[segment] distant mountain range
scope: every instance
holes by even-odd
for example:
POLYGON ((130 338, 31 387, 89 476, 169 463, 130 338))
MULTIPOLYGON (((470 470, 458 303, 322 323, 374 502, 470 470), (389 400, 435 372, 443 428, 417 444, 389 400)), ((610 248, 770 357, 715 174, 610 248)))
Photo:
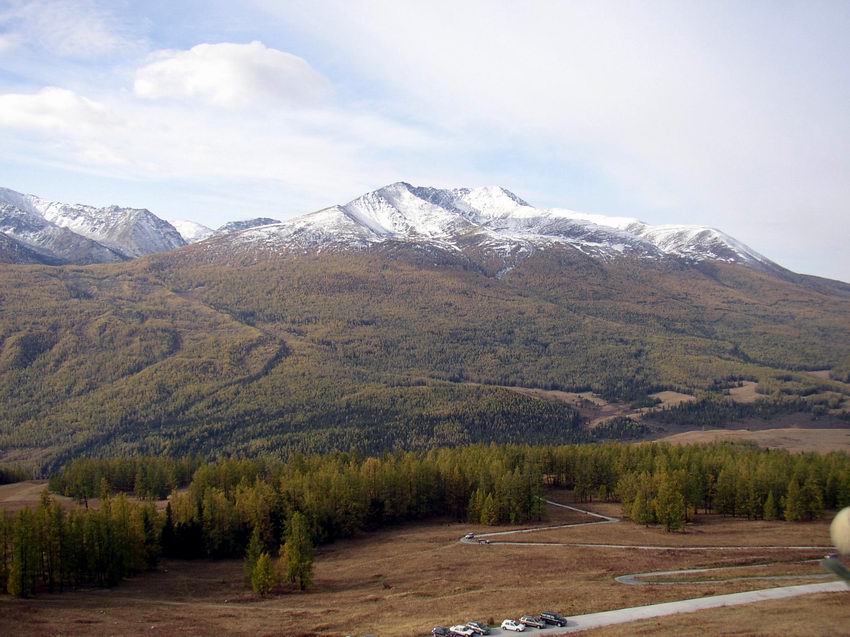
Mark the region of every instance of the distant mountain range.
POLYGON ((708 226, 682 225, 653 226, 633 218, 586 214, 558 208, 537 208, 502 187, 447 189, 416 187, 400 181, 342 204, 281 222, 268 217, 230 222, 215 230, 189 220, 164 221, 149 210, 111 206, 103 208, 54 202, 0 188, 0 232, 5 238, 0 248, 0 257, 9 262, 74 263, 108 263, 177 249, 192 243, 209 242, 205 250, 225 257, 253 252, 316 252, 324 250, 360 250, 401 243, 459 251, 481 260, 497 261, 508 267, 533 253, 554 246, 570 246, 590 256, 602 258, 637 257, 645 259, 676 258, 696 262, 709 260, 743 264, 760 270, 780 272, 782 268, 729 235, 708 226))
POLYGON ((402 243, 453 250, 475 256, 479 260, 496 260, 508 267, 533 253, 555 246, 569 246, 587 255, 601 258, 638 257, 648 259, 680 258, 693 262, 709 260, 744 264, 761 270, 780 271, 781 267, 722 231, 705 226, 683 225, 652 226, 633 218, 586 214, 558 208, 536 208, 502 187, 465 188, 449 190, 414 186, 400 181, 343 204, 277 223, 264 219, 265 224, 214 237, 206 250, 224 256, 249 252, 317 252, 325 250, 360 250, 402 243))
POLYGON ((34 195, 23 194, 6 188, 0 188, 0 262, 19 263, 38 263, 51 265, 109 263, 172 250, 214 236, 270 223, 278 223, 273 219, 260 219, 231 222, 215 230, 191 221, 165 221, 149 210, 116 206, 100 207, 49 201, 34 195))

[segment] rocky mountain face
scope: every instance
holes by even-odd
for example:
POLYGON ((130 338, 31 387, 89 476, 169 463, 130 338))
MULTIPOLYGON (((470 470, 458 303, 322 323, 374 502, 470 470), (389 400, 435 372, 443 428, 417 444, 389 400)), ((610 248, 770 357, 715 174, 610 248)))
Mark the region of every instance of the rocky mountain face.
POLYGON ((780 272, 782 268, 729 235, 711 227, 684 225, 653 226, 632 218, 585 214, 559 208, 537 208, 501 187, 446 189, 416 187, 400 181, 345 203, 285 221, 241 229, 230 223, 229 233, 220 233, 203 247, 213 256, 246 255, 252 252, 280 253, 358 250, 391 246, 401 243, 462 253, 475 259, 501 262, 506 268, 536 252, 559 248, 570 248, 592 257, 607 259, 627 257, 656 260, 674 258, 690 262, 713 261, 743 264, 760 270, 780 272))
POLYGON ((175 249, 187 244, 175 228, 146 209, 126 208, 115 206, 100 208, 84 205, 48 201, 33 195, 27 195, 7 189, 0 189, 0 231, 50 260, 80 264, 113 262, 175 249))
POLYGON ((395 248, 402 246, 445 253, 483 263, 499 272, 513 268, 521 260, 547 249, 570 249, 593 258, 614 259, 628 257, 649 260, 679 259, 693 264, 706 261, 742 264, 763 271, 786 274, 784 269, 727 234, 708 226, 672 225, 653 226, 633 218, 586 214, 558 208, 537 208, 502 187, 446 189, 413 186, 400 181, 347 202, 284 221, 266 217, 230 222, 215 230, 193 221, 164 221, 146 209, 71 205, 0 188, 0 231, 29 250, 44 263, 108 263, 171 250, 200 242, 207 259, 258 259, 264 255, 395 248))

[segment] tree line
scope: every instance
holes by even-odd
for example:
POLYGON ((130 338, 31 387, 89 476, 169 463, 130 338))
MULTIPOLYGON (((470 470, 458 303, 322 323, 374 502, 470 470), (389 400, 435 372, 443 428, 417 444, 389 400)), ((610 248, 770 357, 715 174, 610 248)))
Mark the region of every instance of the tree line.
POLYGON ((105 491, 98 508, 65 510, 45 492, 36 509, 24 508, 13 516, 0 514, 0 578, 7 592, 15 596, 28 597, 41 588, 54 592, 85 585, 114 586, 125 576, 155 565, 160 553, 161 522, 153 503, 131 504, 123 494, 112 498, 105 491))
POLYGON ((245 558, 245 579, 259 593, 269 592, 279 580, 303 588, 310 584, 313 546, 404 521, 441 517, 487 525, 536 521, 545 516, 541 497, 546 487, 572 489, 578 502, 598 498, 622 502, 624 513, 638 523, 661 524, 671 532, 679 529, 700 510, 753 519, 801 521, 817 518, 824 509, 850 505, 850 456, 844 453, 800 454, 729 444, 675 446, 659 443, 640 445, 610 443, 593 445, 539 446, 517 445, 474 445, 367 457, 354 452, 292 457, 287 462, 271 459, 230 459, 206 463, 193 458, 170 460, 154 457, 72 461, 50 484, 87 504, 91 485, 98 479, 100 501, 67 512, 46 495, 35 510, 24 509, 14 516, 0 516, 0 576, 12 595, 29 595, 40 589, 55 590, 86 584, 111 586, 128 574, 153 565, 160 556, 180 558, 245 558), (127 497, 152 498, 161 494, 145 476, 163 476, 173 490, 163 511, 157 511, 152 499, 133 502, 127 497), (190 480, 185 473, 194 466, 190 480))

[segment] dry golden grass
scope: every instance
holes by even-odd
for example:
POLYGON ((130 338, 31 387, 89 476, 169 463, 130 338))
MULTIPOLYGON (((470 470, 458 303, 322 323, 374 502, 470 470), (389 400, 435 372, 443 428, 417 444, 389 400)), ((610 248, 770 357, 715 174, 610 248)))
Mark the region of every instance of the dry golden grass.
POLYGON ((741 403, 754 403, 760 396, 756 391, 758 383, 751 381, 743 381, 742 386, 730 389, 730 397, 735 401, 741 403))
MULTIPOLYGON (((14 512, 27 507, 36 507, 40 501, 41 493, 47 490, 47 480, 29 480, 12 484, 0 485, 0 509, 9 512, 14 512)), ((53 495, 54 499, 65 508, 73 508, 77 506, 73 499, 60 496, 53 495)))
POLYGON ((661 439, 667 442, 681 445, 722 441, 737 442, 753 442, 764 448, 775 448, 786 449, 793 452, 812 451, 823 453, 834 451, 850 451, 850 429, 823 429, 788 427, 782 428, 757 430, 735 429, 716 429, 678 433, 661 439))
MULTIPOLYGON (((620 574, 690 567, 745 564, 775 560, 793 561, 820 555, 758 550, 724 553, 496 545, 462 545, 456 540, 475 526, 434 522, 398 527, 322 547, 317 556, 314 587, 307 593, 283 592, 263 600, 245 592, 241 561, 165 561, 157 571, 136 577, 113 590, 76 591, 57 595, 44 594, 34 600, 14 600, 5 596, 0 602, 0 635, 151 635, 340 635, 373 632, 383 637, 425 635, 432 626, 476 618, 498 620, 547 607, 574 614, 768 587, 764 581, 703 584, 627 586, 613 581, 620 574)), ((679 535, 627 523, 588 526, 507 537, 529 539, 556 532, 562 541, 705 544, 758 543, 785 545, 825 539, 826 522, 805 525, 750 522, 717 518, 679 535)), ((588 516, 558 509, 547 523, 568 523, 588 516)), ((600 512, 617 513, 617 504, 591 505, 600 512)), ((689 621, 716 614, 710 611, 689 617, 689 621)), ((770 627, 765 618, 753 626, 770 627)), ((569 503, 567 493, 556 496, 569 503)))
MULTIPOLYGON (((0 511, 11 513, 27 507, 33 508, 38 506, 42 492, 48 489, 47 480, 31 480, 10 484, 0 485, 0 511)), ((77 502, 72 498, 51 493, 51 497, 66 509, 82 508, 84 504, 77 502)), ((90 508, 98 508, 100 504, 100 498, 89 498, 87 503, 90 508)), ((158 510, 165 510, 168 500, 160 500, 155 503, 158 510)), ((135 501, 141 501, 137 498, 131 496, 127 499, 135 501)))
POLYGON ((692 402, 697 399, 692 395, 673 391, 663 391, 649 395, 662 401, 658 407, 665 407, 678 405, 687 402, 692 402))
POLYGON ((684 614, 608 627, 587 632, 588 637, 626 637, 668 635, 679 637, 702 637, 717 635, 731 635, 753 637, 836 637, 848 635, 848 601, 846 593, 827 593, 794 598, 787 600, 775 600, 746 605, 720 608, 696 613, 684 614))
POLYGON ((806 372, 810 375, 823 380, 831 380, 830 374, 832 370, 827 369, 823 370, 818 370, 806 372))

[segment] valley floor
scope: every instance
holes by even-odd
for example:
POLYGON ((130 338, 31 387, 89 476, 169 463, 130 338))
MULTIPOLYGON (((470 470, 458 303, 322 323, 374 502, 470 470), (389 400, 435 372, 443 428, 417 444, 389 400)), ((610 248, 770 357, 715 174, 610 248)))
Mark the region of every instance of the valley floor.
MULTIPOLYGON (((317 553, 315 585, 308 593, 285 592, 263 599, 248 593, 242 582, 242 561, 163 561, 157 570, 128 580, 115 589, 78 591, 23 600, 0 597, 0 634, 21 635, 195 635, 199 634, 307 636, 375 633, 384 637, 410 637, 427 634, 431 627, 476 618, 499 623, 504 618, 549 608, 571 615, 770 587, 778 584, 764 579, 704 582, 708 575, 674 585, 653 582, 640 586, 618 583, 614 578, 622 574, 712 566, 734 566, 772 562, 772 566, 743 569, 750 575, 794 575, 782 584, 810 583, 819 571, 817 564, 800 564, 801 560, 823 557, 824 550, 784 550, 784 546, 828 546, 828 521, 805 524, 745 521, 704 515, 684 533, 671 534, 627 522, 556 529, 521 535, 527 543, 471 546, 457 541, 465 532, 483 530, 464 524, 431 522, 401 526, 326 546, 317 553), (530 542, 543 540, 557 544, 582 543, 649 544, 668 547, 657 551, 602 547, 538 546, 530 542), (778 548, 725 551, 693 549, 699 546, 774 546, 778 548)), ((740 631, 746 634, 827 634, 846 619, 846 594, 836 593, 729 609, 718 609, 605 629, 590 634, 705 634, 706 621, 720 633, 740 631)), ((553 507, 547 524, 569 524, 593 521, 588 515, 553 507)), ((587 507, 607 515, 619 515, 618 505, 603 503, 587 507)), ((570 504, 570 494, 556 493, 552 499, 570 504)))

